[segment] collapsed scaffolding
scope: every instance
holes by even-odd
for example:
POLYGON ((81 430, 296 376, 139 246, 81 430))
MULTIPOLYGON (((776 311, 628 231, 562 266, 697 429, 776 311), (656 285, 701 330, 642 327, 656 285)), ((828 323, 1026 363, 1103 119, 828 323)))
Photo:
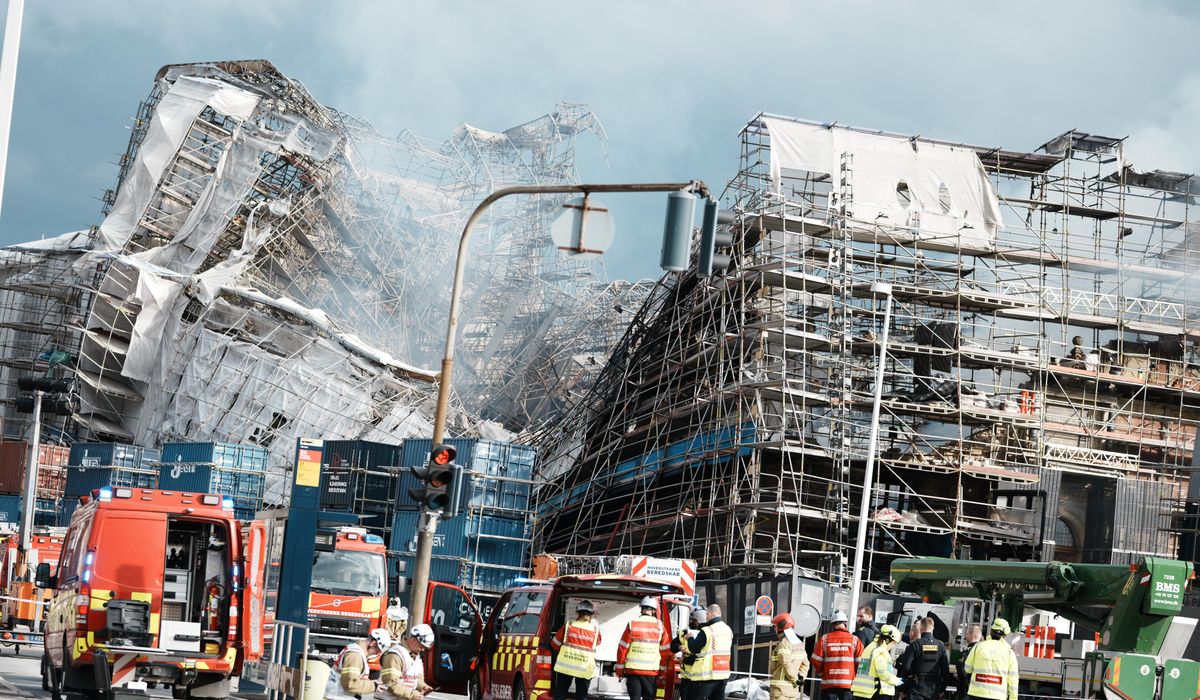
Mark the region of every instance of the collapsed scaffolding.
POLYGON ((1124 141, 1071 131, 1028 154, 760 115, 741 133, 741 164, 725 195, 738 214, 731 272, 720 279, 668 278, 638 314, 588 397, 537 438, 543 456, 535 547, 574 554, 649 554, 693 558, 714 574, 800 571, 841 586, 847 583, 862 488, 885 297, 875 283, 888 282, 893 308, 882 391, 879 451, 868 543, 870 579, 882 585, 894 557, 919 555, 1122 562, 1144 555, 1175 556, 1191 502, 1187 490, 1200 410, 1200 369, 1193 344, 1200 339, 1200 306, 1196 306, 1200 178, 1180 173, 1137 170, 1124 159, 1124 141))
MULTIPOLYGON (((14 397, 16 378, 53 371, 77 377, 76 411, 55 425, 54 438, 64 443, 89 439, 155 445, 179 440, 247 442, 269 447, 276 472, 293 459, 294 437, 391 441, 429 433, 435 372, 445 328, 445 308, 458 232, 474 205, 498 186, 577 181, 574 146, 579 135, 604 132, 590 109, 563 103, 550 114, 498 134, 463 125, 444 143, 429 141, 407 132, 390 139, 360 120, 321 105, 299 84, 262 60, 164 66, 137 112, 115 188, 104 196, 104 222, 94 230, 6 250, 0 265, 0 334, 5 399, 14 397)), ((493 207, 481 227, 467 276, 464 338, 456 387, 454 432, 495 437, 554 417, 564 404, 586 389, 650 285, 608 284, 599 263, 556 255, 547 230, 563 199, 544 196, 493 207)), ((8 402, 3 433, 24 436, 29 421, 8 402)))

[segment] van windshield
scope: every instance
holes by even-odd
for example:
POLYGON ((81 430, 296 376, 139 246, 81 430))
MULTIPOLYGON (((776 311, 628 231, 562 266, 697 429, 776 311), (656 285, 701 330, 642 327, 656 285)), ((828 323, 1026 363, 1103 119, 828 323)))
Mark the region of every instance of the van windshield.
POLYGON ((337 550, 315 552, 311 588, 314 592, 338 595, 373 596, 383 596, 386 590, 386 579, 384 557, 381 553, 359 551, 337 550))

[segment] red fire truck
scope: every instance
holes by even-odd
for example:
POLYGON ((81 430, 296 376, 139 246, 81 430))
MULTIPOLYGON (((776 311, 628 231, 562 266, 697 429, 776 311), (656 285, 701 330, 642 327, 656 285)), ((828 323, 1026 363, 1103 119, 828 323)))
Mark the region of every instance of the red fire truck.
POLYGON ((57 566, 63 541, 61 536, 43 528, 31 534, 31 546, 29 551, 20 551, 20 536, 17 532, 0 536, 0 643, 4 646, 15 646, 17 653, 22 645, 40 645, 42 641, 42 625, 49 597, 47 593, 36 588, 33 575, 39 563, 48 563, 52 568, 57 566))
POLYGON ((53 593, 46 625, 43 682, 57 700, 69 690, 106 697, 119 687, 126 693, 144 690, 150 682, 171 686, 179 697, 227 697, 230 677, 239 672, 243 662, 261 658, 263 642, 263 565, 265 530, 261 522, 238 522, 230 500, 219 495, 114 487, 95 490, 73 514, 57 568, 41 562, 37 572, 38 585, 53 593))
POLYGON ((372 629, 385 626, 387 602, 386 548, 383 538, 356 527, 342 527, 335 530, 319 532, 313 567, 309 609, 310 644, 322 653, 336 653, 348 643, 366 638, 372 629))

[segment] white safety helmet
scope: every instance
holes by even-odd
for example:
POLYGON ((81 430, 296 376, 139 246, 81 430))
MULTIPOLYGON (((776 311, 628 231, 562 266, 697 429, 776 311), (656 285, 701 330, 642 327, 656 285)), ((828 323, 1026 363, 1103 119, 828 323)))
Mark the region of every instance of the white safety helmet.
POLYGON ((393 640, 389 631, 384 628, 375 628, 370 633, 370 637, 378 645, 380 649, 385 649, 392 645, 393 640))
POLYGON ((428 649, 432 647, 434 642, 434 633, 432 628, 426 624, 417 624, 408 631, 408 635, 412 638, 417 640, 424 649, 428 649))
POLYGON ((848 619, 847 614, 840 610, 835 610, 831 616, 830 621, 832 623, 848 623, 848 619))
POLYGON ((647 608, 657 610, 658 606, 654 598, 650 596, 644 596, 640 601, 640 608, 647 608))

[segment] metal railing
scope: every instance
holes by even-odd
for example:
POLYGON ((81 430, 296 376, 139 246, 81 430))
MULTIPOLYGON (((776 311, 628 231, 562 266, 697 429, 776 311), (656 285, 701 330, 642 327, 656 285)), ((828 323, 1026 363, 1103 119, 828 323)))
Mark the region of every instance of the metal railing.
POLYGON ((267 700, 282 700, 286 698, 303 698, 306 673, 309 628, 305 625, 275 620, 273 624, 273 632, 268 651, 269 660, 266 671, 267 700), (298 658, 298 667, 289 666, 289 652, 294 648, 297 637, 301 640, 298 658))

